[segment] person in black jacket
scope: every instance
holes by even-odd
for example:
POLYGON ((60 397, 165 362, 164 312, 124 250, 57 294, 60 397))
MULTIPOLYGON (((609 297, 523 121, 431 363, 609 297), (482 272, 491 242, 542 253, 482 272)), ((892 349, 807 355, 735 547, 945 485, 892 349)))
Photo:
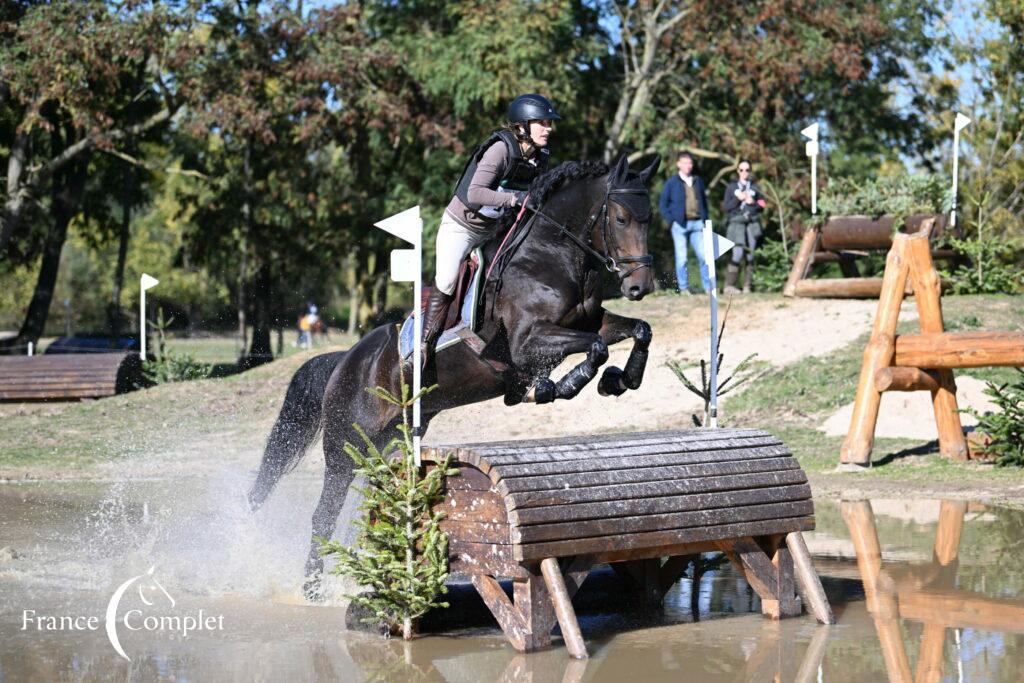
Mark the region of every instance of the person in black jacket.
POLYGON ((705 187, 701 178, 693 173, 694 163, 690 153, 682 152, 677 157, 677 173, 666 181, 659 202, 660 213, 670 227, 675 247, 674 251, 678 294, 688 294, 687 244, 692 246, 700 266, 701 276, 704 292, 710 291, 710 282, 707 265, 704 256, 702 230, 708 215, 705 187))
POLYGON ((735 243, 727 270, 724 293, 739 293, 736 286, 740 268, 745 256, 746 264, 742 292, 752 292, 754 271, 754 253, 762 234, 760 214, 767 203, 752 179, 751 163, 744 159, 737 165, 738 179, 729 183, 725 191, 723 206, 727 216, 727 225, 726 238, 735 243))

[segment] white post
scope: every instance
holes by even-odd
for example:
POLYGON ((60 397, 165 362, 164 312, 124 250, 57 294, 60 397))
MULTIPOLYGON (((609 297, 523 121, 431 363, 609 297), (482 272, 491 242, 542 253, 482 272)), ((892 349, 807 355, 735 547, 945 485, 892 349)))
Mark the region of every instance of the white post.
POLYGON ((819 151, 819 145, 818 141, 819 127, 819 123, 814 123, 801 131, 801 134, 809 140, 805 146, 806 155, 811 158, 811 188, 812 192, 811 203, 812 214, 816 215, 817 211, 817 206, 816 202, 817 194, 817 168, 816 161, 819 151))
POLYGON ((143 361, 147 360, 146 347, 146 341, 147 337, 146 330, 146 292, 160 282, 157 279, 143 272, 140 279, 140 315, 139 319, 140 329, 140 357, 143 361))
POLYGON ((27 355, 30 357, 34 355, 34 345, 32 341, 29 341, 27 345, 27 355))
POLYGON ((734 246, 732 242, 724 237, 714 233, 711 220, 705 220, 703 232, 704 258, 708 271, 708 275, 710 282, 710 297, 711 313, 709 398, 708 419, 705 427, 712 428, 717 428, 718 424, 717 418, 718 358, 718 329, 717 314, 718 310, 716 268, 716 260, 734 246))
MULTIPOLYGON (((422 286, 422 241, 423 223, 418 205, 407 210, 375 223, 375 226, 412 244, 414 248, 391 251, 391 280, 396 281, 414 282, 413 328, 414 333, 413 352, 413 396, 418 396, 421 390, 421 353, 422 325, 421 308, 422 286)), ((413 405, 413 443, 415 451, 415 465, 420 466, 421 442, 421 401, 417 398, 413 405)))
POLYGON ((958 191, 958 152, 960 136, 960 131, 971 123, 971 119, 958 112, 955 116, 954 129, 953 156, 952 173, 953 177, 952 182, 952 200, 950 216, 950 229, 956 228, 957 195, 958 191))

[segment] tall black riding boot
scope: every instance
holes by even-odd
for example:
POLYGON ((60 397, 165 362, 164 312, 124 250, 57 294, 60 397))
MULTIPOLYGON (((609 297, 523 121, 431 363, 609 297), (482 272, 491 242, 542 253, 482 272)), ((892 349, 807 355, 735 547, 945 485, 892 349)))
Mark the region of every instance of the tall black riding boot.
POLYGON ((731 294, 739 293, 740 290, 736 288, 739 272, 739 265, 730 262, 727 269, 725 285, 722 293, 731 294))
POLYGON ((436 343, 443 330, 448 311, 453 299, 453 295, 446 294, 434 286, 428 297, 423 315, 423 321, 422 325, 423 335, 421 349, 421 368, 424 372, 433 358, 436 343))

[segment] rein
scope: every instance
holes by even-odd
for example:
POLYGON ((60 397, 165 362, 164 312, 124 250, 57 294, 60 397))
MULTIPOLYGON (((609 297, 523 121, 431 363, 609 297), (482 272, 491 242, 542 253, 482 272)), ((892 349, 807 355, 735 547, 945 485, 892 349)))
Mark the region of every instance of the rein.
POLYGON ((619 194, 647 194, 647 190, 638 188, 609 188, 606 192, 601 210, 596 214, 592 216, 587 226, 586 232, 590 231, 597 219, 603 215, 602 236, 606 252, 598 251, 586 241, 576 235, 563 224, 553 219, 538 208, 528 207, 534 214, 545 219, 558 229, 562 236, 567 237, 583 251, 604 265, 608 271, 616 274, 620 282, 624 280, 633 273, 642 268, 651 266, 653 262, 653 255, 645 254, 641 256, 622 256, 617 259, 611 255, 610 250, 609 202, 613 201, 610 195, 619 194), (619 265, 631 263, 638 264, 623 273, 619 265))

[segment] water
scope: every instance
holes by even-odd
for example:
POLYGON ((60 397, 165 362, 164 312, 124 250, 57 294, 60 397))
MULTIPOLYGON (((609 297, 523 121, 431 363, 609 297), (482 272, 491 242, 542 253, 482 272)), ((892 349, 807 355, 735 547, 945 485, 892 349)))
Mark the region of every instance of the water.
POLYGON ((806 537, 839 623, 821 628, 808 616, 776 622, 761 618, 758 598, 729 566, 707 572, 694 590, 691 579, 681 580, 669 594, 662 611, 637 610, 629 603, 615 574, 606 568, 592 574, 575 601, 591 658, 583 663, 569 660, 558 636, 550 651, 521 656, 511 648, 469 586, 453 585, 450 610, 424 620, 425 635, 409 644, 347 629, 338 584, 329 583, 327 605, 308 605, 301 596, 301 573, 307 547, 310 514, 320 482, 296 472, 256 516, 248 515, 242 497, 248 478, 225 476, 146 481, 114 485, 77 483, 0 485, 0 547, 13 548, 18 557, 0 552, 0 681, 170 680, 175 681, 266 680, 583 681, 662 680, 1021 681, 1024 658, 1024 511, 979 504, 929 500, 817 501, 818 529, 806 537), (122 658, 105 627, 105 612, 121 586, 125 587, 114 607, 121 623, 114 633, 122 658))

